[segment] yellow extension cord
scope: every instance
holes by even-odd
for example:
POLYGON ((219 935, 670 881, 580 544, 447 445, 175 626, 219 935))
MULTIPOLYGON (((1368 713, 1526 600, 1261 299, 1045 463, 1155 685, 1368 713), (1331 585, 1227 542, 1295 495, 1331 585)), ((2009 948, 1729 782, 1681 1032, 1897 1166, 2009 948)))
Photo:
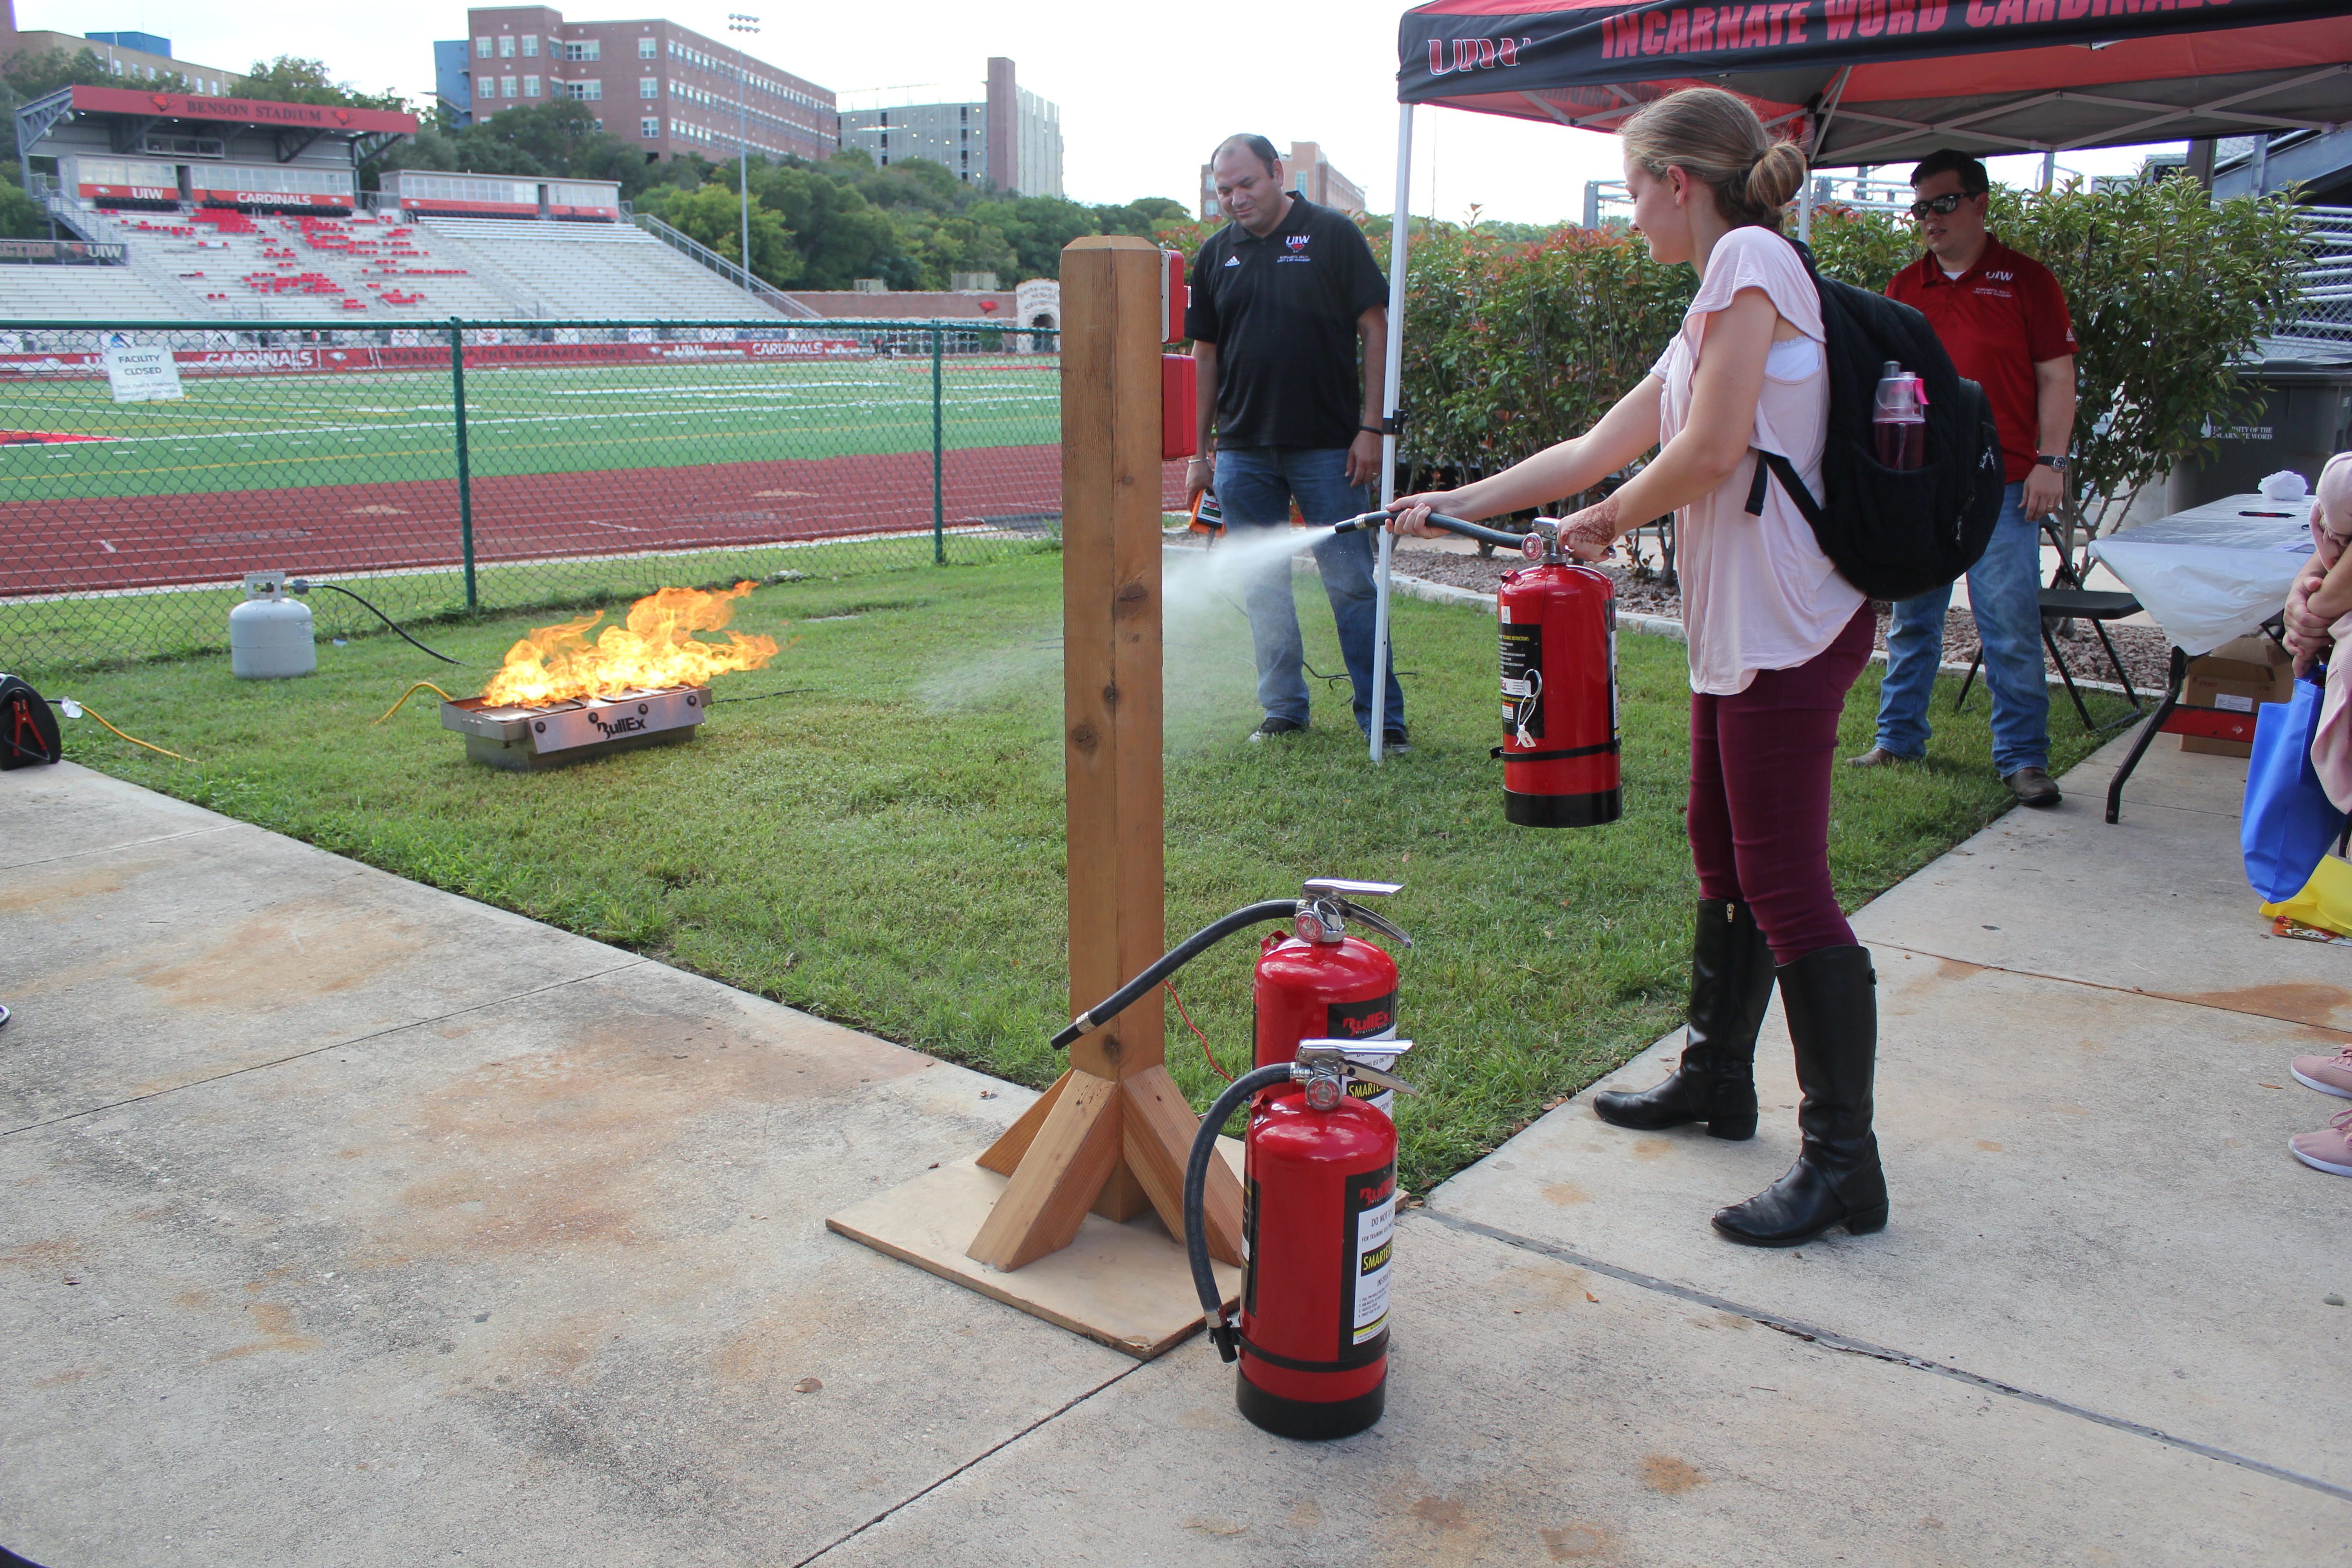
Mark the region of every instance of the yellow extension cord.
POLYGON ((104 728, 131 743, 176 760, 193 763, 194 759, 141 740, 120 730, 86 704, 76 701, 80 713, 95 720, 104 728))
POLYGON ((417 681, 406 689, 398 700, 375 721, 374 725, 380 725, 394 715, 417 689, 432 690, 445 701, 457 701, 440 688, 429 681, 417 681))
MULTIPOLYGON (((133 744, 179 761, 193 763, 194 759, 139 739, 119 729, 86 703, 74 700, 79 714, 88 716, 119 737, 133 744)), ((373 723, 380 725, 393 716, 418 689, 432 690, 446 701, 454 700, 439 687, 428 681, 419 681, 411 686, 393 706, 373 723)))

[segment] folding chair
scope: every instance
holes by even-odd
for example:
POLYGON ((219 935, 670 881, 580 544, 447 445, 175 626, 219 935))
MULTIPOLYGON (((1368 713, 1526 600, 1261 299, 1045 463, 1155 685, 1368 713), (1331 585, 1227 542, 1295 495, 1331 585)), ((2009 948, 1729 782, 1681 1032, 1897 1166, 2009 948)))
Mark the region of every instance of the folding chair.
MULTIPOLYGON (((2042 531, 2058 549, 2059 560, 2051 585, 2039 591, 2042 638, 2086 731, 2092 731, 2129 722, 2143 714, 2142 703, 2105 631, 2104 623, 2138 614, 2143 607, 2130 593, 2085 590, 2072 565, 2065 540, 2053 520, 2043 520, 2042 531), (2131 705, 2131 713, 2105 726, 2095 724, 2074 681, 2070 668, 2053 636, 2053 622, 2068 618, 2090 621, 2131 705)), ((1963 708, 1983 658, 1980 643, 1955 704, 1956 713, 1963 708)))

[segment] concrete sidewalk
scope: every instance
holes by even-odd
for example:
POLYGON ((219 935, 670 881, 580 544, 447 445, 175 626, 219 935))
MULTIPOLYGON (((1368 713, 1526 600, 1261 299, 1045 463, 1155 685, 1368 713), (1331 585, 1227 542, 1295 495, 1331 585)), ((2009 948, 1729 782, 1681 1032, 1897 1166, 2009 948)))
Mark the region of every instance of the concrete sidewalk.
MULTIPOLYGON (((2285 1060, 2352 1027, 2351 951, 2267 939, 2235 866, 2236 763, 2154 749, 2111 828, 2097 805, 2120 742, 2069 777, 2064 808, 2012 815, 1862 912, 1882 973, 1881 1121, 1896 1213, 1884 1236, 1761 1254, 1717 1243, 1706 1215, 1775 1177, 1793 1153, 1793 1086, 1777 1016, 1761 1053, 1765 1130, 1749 1145, 1608 1129, 1579 1096, 1435 1193, 1400 1226, 1391 1413, 1370 1434, 1316 1447, 1264 1437, 1234 1413, 1230 1373, 1199 1341, 1143 1365, 824 1232, 825 1214, 983 1143, 1031 1100, 1028 1092, 70 766, 0 776, 0 1542, 42 1564, 702 1563, 2338 1563, 2352 1556, 2352 1442, 2330 1396, 2352 1320, 2346 1183, 2294 1164, 2283 1142, 2340 1108, 2288 1079, 2285 1060)), ((1664 1047, 1610 1081, 1650 1082, 1664 1047)))

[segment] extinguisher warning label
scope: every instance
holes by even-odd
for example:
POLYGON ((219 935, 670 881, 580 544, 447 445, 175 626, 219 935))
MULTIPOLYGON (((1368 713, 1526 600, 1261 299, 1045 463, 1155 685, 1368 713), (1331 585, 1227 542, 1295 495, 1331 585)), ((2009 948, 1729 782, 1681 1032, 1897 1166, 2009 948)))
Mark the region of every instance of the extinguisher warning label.
POLYGON ((1505 623, 1500 626, 1500 682, 1503 723, 1507 738, 1517 740, 1522 746, 1532 746, 1544 733, 1542 705, 1540 701, 1542 658, 1542 626, 1539 622, 1505 623))
POLYGON ((1347 1177, 1344 1205, 1347 1222, 1342 1262, 1346 1272, 1342 1293, 1341 1342, 1343 1349, 1365 1344, 1385 1331, 1388 1312, 1396 1190, 1394 1162, 1382 1168, 1347 1177))

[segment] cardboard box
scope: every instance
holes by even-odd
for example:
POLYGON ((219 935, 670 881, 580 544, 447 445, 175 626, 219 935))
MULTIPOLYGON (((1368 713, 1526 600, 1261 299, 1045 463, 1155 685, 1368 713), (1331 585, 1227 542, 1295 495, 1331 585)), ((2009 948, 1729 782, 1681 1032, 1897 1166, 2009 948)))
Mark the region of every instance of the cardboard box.
MULTIPOLYGON (((2286 702, 2292 700, 2294 682, 2291 657, 2267 636, 2239 637, 2207 655, 2189 660, 2181 701, 2191 706, 2250 712, 2263 702, 2286 702)), ((2251 743, 2184 735, 2179 738, 2183 752, 2244 758, 2251 757, 2251 743)))

